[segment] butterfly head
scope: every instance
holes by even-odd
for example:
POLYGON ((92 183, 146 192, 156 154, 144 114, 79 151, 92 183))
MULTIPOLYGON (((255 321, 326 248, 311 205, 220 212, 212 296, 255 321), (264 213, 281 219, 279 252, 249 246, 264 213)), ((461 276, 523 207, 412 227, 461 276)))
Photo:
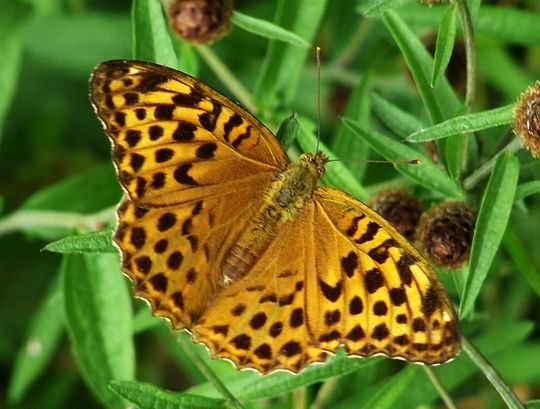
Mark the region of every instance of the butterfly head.
POLYGON ((328 156, 322 152, 319 151, 314 154, 310 153, 305 153, 300 156, 298 160, 298 165, 301 167, 306 169, 314 178, 319 179, 324 175, 325 171, 325 165, 328 161, 328 156))

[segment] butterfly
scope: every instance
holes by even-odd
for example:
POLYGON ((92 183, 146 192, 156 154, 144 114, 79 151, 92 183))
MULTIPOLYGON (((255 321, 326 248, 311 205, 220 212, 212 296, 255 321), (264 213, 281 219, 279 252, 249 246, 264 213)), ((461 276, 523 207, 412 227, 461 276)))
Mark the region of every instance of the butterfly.
POLYGON ((170 68, 146 62, 117 60, 97 65, 90 79, 91 101, 112 143, 112 156, 120 182, 127 194, 117 209, 118 222, 113 239, 121 253, 123 272, 132 279, 135 295, 148 301, 154 314, 169 319, 174 329, 188 329, 194 341, 206 344, 213 356, 229 359, 240 368, 252 368, 264 373, 279 369, 297 372, 314 362, 323 362, 342 346, 348 355, 366 357, 380 354, 429 365, 451 360, 460 350, 460 329, 452 304, 435 273, 418 251, 375 211, 341 190, 319 184, 328 158, 323 152, 303 153, 296 162, 290 162, 280 142, 265 125, 228 98, 193 77, 170 68))

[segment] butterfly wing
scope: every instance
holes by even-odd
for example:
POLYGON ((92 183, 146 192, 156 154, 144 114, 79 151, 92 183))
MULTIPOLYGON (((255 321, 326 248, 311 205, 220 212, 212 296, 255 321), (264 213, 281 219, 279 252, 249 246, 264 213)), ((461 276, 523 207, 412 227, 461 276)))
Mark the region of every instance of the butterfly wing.
POLYGON ((243 280, 234 284, 219 296, 193 328, 194 338, 208 345, 213 355, 229 359, 240 367, 250 367, 265 372, 277 369, 285 369, 296 372, 311 363, 325 361, 328 352, 334 353, 342 344, 349 355, 366 357, 378 354, 429 364, 445 362, 456 355, 460 347, 458 323, 450 301, 434 273, 414 248, 377 213, 340 190, 320 186, 316 191, 314 201, 307 203, 298 219, 284 226, 272 244, 243 280), (235 316, 235 326, 228 325, 235 316))
POLYGON ((186 74, 158 65, 134 61, 110 61, 99 65, 94 71, 90 81, 91 99, 113 145, 112 154, 120 180, 127 194, 118 211, 119 220, 114 239, 122 254, 123 271, 133 280, 136 295, 149 301, 155 314, 168 317, 176 328, 188 327, 204 310, 212 298, 217 286, 217 270, 226 244, 239 234, 256 211, 263 192, 275 177, 276 172, 286 167, 288 162, 285 152, 273 134, 253 116, 225 97, 186 74))
MULTIPOLYGON (((436 274, 415 248, 375 211, 340 190, 322 186, 315 192, 318 219, 317 223, 327 224, 329 233, 319 245, 328 254, 340 255, 331 259, 322 257, 318 271, 321 289, 326 294, 320 305, 321 310, 330 311, 334 308, 347 316, 324 334, 339 333, 348 353, 352 355, 368 356, 380 353, 392 357, 399 357, 411 361, 429 364, 442 363, 454 357, 460 350, 460 339, 458 321, 451 303, 436 274)), ((335 348, 336 340, 322 346, 335 348)), ((326 326, 319 320, 319 329, 326 326)))
POLYGON ((92 102, 113 144, 112 156, 118 171, 119 179, 132 201, 144 206, 167 206, 188 202, 234 190, 261 177, 262 173, 273 174, 287 166, 288 160, 283 148, 269 130, 252 115, 224 96, 187 74, 158 65, 144 62, 115 60, 103 63, 94 69, 90 85, 92 102))

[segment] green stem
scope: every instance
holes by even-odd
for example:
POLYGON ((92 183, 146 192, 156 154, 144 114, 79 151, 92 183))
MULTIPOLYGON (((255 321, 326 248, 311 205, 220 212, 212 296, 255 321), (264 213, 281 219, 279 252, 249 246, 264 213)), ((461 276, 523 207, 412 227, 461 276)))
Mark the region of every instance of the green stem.
POLYGON ((456 0, 457 2, 459 15, 462 27, 465 46, 467 79, 466 87, 465 108, 467 113, 471 112, 476 94, 476 77, 477 61, 474 30, 470 13, 466 0, 456 0))
POLYGON ((339 384, 339 378, 335 377, 325 381, 322 386, 317 393, 316 399, 312 402, 311 409, 322 409, 328 407, 328 402, 333 392, 339 384))
POLYGON ((293 406, 292 404, 293 409, 306 409, 307 407, 307 392, 306 387, 302 387, 295 389, 293 392, 293 406))
POLYGON ((249 111, 253 113, 257 112, 257 107, 253 102, 252 97, 246 88, 237 79, 233 74, 212 50, 212 49, 204 45, 197 45, 195 48, 206 63, 213 71, 216 75, 225 85, 238 101, 249 111))
POLYGON ((521 140, 519 138, 515 137, 511 142, 477 170, 466 179, 465 179, 463 183, 463 187, 468 191, 474 188, 481 180, 489 175, 493 168, 497 159, 500 155, 506 151, 515 152, 522 148, 521 140))
MULTIPOLYGON (((458 11, 463 32, 463 36, 465 45, 466 59, 466 76, 467 80, 466 85, 465 108, 465 113, 470 113, 476 96, 476 79, 477 61, 474 30, 470 12, 466 0, 456 0, 458 7, 458 11)), ((468 158, 470 134, 464 135, 465 140, 463 145, 462 162, 461 168, 465 170, 467 168, 468 158)))
POLYGON ((454 403, 432 368, 424 365, 423 367, 426 373, 448 409, 458 409, 454 403))
POLYGON ((208 380, 225 399, 236 409, 244 409, 243 405, 238 400, 228 389, 205 362, 201 358, 199 355, 194 352, 192 343, 185 337, 178 333, 177 340, 179 344, 181 344, 182 349, 185 351, 201 372, 205 375, 208 380))
POLYGON ((505 402, 508 408, 513 409, 524 409, 525 407, 512 391, 507 383, 502 378, 495 368, 491 364, 465 337, 462 337, 462 349, 479 369, 483 372, 486 377, 492 384, 505 402))
POLYGON ((337 66, 344 68, 348 66, 357 55, 360 48, 364 42, 369 33, 369 31, 372 25, 372 21, 366 18, 361 21, 358 25, 358 27, 354 35, 348 44, 345 50, 337 60, 334 64, 337 66))
POLYGON ((42 210, 20 210, 0 219, 0 236, 15 232, 38 227, 70 228, 84 230, 99 230, 106 224, 114 220, 116 205, 92 214, 83 214, 71 212, 52 211, 42 210))

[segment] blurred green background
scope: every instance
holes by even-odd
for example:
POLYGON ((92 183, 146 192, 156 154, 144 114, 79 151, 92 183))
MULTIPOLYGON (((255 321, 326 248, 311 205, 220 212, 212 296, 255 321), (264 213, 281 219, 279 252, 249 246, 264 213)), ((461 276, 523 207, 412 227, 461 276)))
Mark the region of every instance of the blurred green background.
MULTIPOLYGON (((141 30, 141 16, 134 26, 131 1, 67 0, 0 0, 0 265, 0 374, 2 389, 0 407, 29 408, 90 408, 117 405, 86 386, 93 374, 80 370, 64 325, 69 306, 61 289, 66 269, 74 268, 82 274, 93 265, 41 249, 50 242, 75 233, 96 230, 113 224, 112 208, 122 196, 109 158, 110 146, 88 100, 88 78, 94 66, 108 59, 134 58, 133 34, 141 30), (21 356, 31 354, 34 346, 41 359, 25 361, 21 356), (31 335, 44 334, 50 337, 44 347, 31 335)), ((374 91, 427 127, 431 124, 400 50, 378 14, 366 17, 360 13, 378 2, 348 1, 235 1, 235 9, 246 15, 276 22, 276 9, 285 8, 280 23, 309 42, 323 48, 321 119, 323 141, 339 150, 332 137, 344 133, 340 120, 352 92, 361 89, 352 111, 355 119, 397 138, 399 133, 369 109, 374 91), (311 18, 293 14, 299 10, 314 12, 311 18)), ((488 356, 524 401, 540 398, 540 292, 539 198, 537 193, 515 203, 510 220, 511 232, 507 232, 481 291, 476 312, 462 324, 467 334, 481 337, 479 344, 494 347, 488 356)), ((478 66, 477 92, 472 111, 482 111, 510 104, 540 76, 540 2, 533 0, 471 1, 475 19, 478 66)), ((277 43, 233 25, 230 35, 210 46, 211 53, 252 93, 261 118, 274 130, 291 111, 316 121, 316 73, 313 50, 287 46, 298 78, 288 80, 286 67, 276 65, 268 49, 277 43), (262 72, 278 71, 282 76, 261 84, 262 72)), ((135 365, 137 379, 164 388, 180 391, 205 381, 166 326, 151 318, 142 302, 134 301, 135 365)), ((402 384, 392 377, 404 364, 381 359, 341 378, 328 393, 327 407, 354 407, 358 404, 381 406, 367 400, 384 392, 392 379, 404 388, 416 377, 407 373, 402 384)), ((503 403, 486 379, 461 356, 463 370, 440 367, 440 376, 447 381, 458 407, 503 407, 503 403), (459 382, 452 383, 452 373, 459 373, 459 382)), ((433 52, 440 18, 448 5, 430 7, 413 2, 395 2, 396 13, 433 52)), ((205 50, 192 47, 171 36, 179 66, 230 96, 230 82, 219 80, 205 50)), ((473 148, 466 173, 471 174, 513 138, 508 126, 484 130, 473 148)), ((389 166, 353 164, 348 167, 371 195, 385 184, 411 186, 389 166)), ((465 58, 459 29, 458 41, 447 75, 462 102, 465 88, 465 58)), ((425 381, 417 392, 402 400, 403 407, 442 405, 423 373, 419 372, 425 381)), ((540 165, 526 152, 520 150, 520 184, 540 180, 540 165)), ((261 401, 249 401, 248 407, 300 407, 295 393, 281 393, 261 401)), ((370 150, 341 147, 347 159, 380 158, 370 150)), ((304 382, 307 408, 327 384, 304 382)), ((467 193, 469 202, 478 208, 486 180, 467 193)), ((442 195, 412 187, 425 207, 442 195)), ((217 372, 233 379, 237 374, 223 362, 214 363, 217 372)), ((443 274, 454 300, 458 299, 451 274, 443 274)), ((114 258, 106 261, 114 273, 118 268, 114 258)))

